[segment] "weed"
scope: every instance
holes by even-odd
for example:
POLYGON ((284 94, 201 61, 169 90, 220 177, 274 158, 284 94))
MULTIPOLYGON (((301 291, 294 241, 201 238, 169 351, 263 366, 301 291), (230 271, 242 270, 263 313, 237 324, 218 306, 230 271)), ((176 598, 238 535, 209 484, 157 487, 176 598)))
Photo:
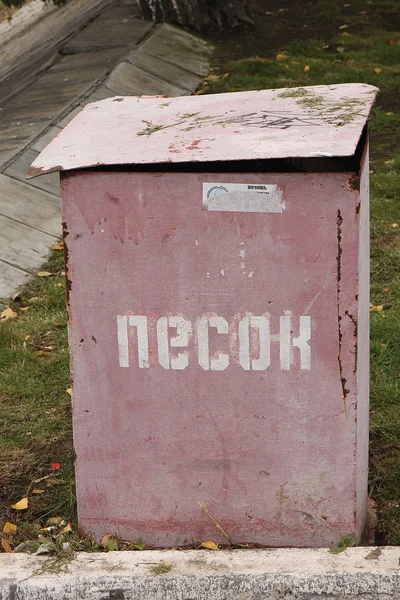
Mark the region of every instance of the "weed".
POLYGON ((151 574, 156 575, 160 575, 169 573, 172 569, 172 564, 171 562, 167 562, 161 561, 159 564, 151 566, 149 570, 151 574))

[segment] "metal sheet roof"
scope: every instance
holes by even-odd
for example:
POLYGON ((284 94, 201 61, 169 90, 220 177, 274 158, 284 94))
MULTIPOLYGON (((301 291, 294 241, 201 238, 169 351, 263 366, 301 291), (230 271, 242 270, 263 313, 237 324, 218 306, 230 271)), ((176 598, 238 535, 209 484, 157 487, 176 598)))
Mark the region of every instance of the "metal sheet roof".
POLYGON ((49 172, 105 165, 140 165, 171 162, 175 163, 195 161, 227 161, 305 157, 353 156, 378 88, 363 84, 342 84, 338 85, 268 90, 172 98, 150 97, 119 97, 88 104, 42 152, 29 169, 28 178, 49 172))

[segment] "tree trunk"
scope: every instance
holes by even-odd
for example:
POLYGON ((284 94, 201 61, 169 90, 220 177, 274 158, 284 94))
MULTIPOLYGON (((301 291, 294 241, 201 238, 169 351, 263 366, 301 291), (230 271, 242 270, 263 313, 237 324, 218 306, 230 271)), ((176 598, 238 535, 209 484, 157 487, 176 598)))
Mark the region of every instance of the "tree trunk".
POLYGON ((219 29, 232 28, 243 23, 254 24, 252 13, 248 0, 137 0, 142 10, 144 18, 156 22, 165 22, 191 26, 198 31, 202 32, 211 27, 216 27, 219 29))

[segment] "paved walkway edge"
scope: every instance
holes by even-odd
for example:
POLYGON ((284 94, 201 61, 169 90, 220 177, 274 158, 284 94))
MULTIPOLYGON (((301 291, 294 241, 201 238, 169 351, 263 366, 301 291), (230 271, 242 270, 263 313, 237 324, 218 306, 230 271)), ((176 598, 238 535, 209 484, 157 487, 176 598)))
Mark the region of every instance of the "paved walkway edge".
POLYGON ((373 548, 359 547, 349 549, 338 555, 330 554, 327 549, 295 549, 208 551, 199 550, 92 553, 80 553, 69 565, 60 565, 61 571, 55 574, 52 559, 21 554, 0 554, 0 599, 5 600, 76 600, 81 599, 100 600, 230 600, 333 600, 386 600, 400 599, 399 547, 382 547, 380 557, 366 559, 373 548), (154 574, 152 570, 163 562, 171 570, 165 574, 154 574))
POLYGON ((64 42, 111 4, 113 0, 83 0, 73 2, 69 0, 62 7, 44 3, 40 0, 41 8, 34 7, 39 13, 39 18, 35 15, 35 11, 25 12, 26 18, 0 24, 0 73, 1 101, 2 105, 11 96, 27 85, 30 81, 34 81, 35 77, 57 58, 57 50, 64 42))

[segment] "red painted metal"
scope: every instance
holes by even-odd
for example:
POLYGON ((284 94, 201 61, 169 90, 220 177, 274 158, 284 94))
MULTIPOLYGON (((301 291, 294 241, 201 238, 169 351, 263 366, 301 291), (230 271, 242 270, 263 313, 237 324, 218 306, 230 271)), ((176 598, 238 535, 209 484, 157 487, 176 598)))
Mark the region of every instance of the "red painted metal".
MULTIPOLYGON (((197 503, 202 502, 235 542, 275 546, 329 546, 350 532, 360 537, 366 511, 368 409, 368 162, 366 147, 359 173, 246 173, 90 171, 83 169, 62 173, 62 197, 68 285, 69 335, 73 381, 73 417, 79 524, 98 539, 109 531, 127 539, 143 538, 147 545, 158 547, 196 544, 202 540, 226 541, 197 503)), ((354 153, 369 103, 353 128, 324 126, 325 135, 332 131, 329 148, 354 153)), ((257 138, 265 151, 263 127, 249 128, 242 139, 243 148, 227 145, 225 155, 252 159, 257 138)), ((274 131, 284 149, 270 147, 267 156, 282 155, 291 136, 300 135, 296 127, 274 131)), ((162 142, 157 149, 158 131, 148 136, 133 136, 144 152, 148 142, 159 160, 164 156, 162 142)), ((131 132, 140 128, 146 101, 135 99, 141 107, 136 114, 129 99, 114 106, 130 106, 131 132)), ((306 158, 314 148, 328 148, 328 142, 308 137, 306 158)), ((79 140, 81 120, 52 149, 65 145, 72 131, 79 140)), ((203 144, 204 138, 185 151, 186 158, 203 144)), ((125 153, 120 137, 111 144, 113 156, 118 145, 125 153)), ((217 143, 201 159, 215 158, 217 143)), ((223 128, 220 135, 232 140, 236 134, 223 128)), ((64 153, 59 168, 71 167, 64 153)), ((192 133, 168 133, 176 140, 192 133)), ((200 99, 185 99, 188 109, 200 99)), ((146 99, 153 109, 160 100, 146 99)), ((44 169, 47 158, 35 162, 44 169)), ((79 155, 80 165, 89 163, 79 155)), ((138 157, 132 141, 129 148, 138 157)))

